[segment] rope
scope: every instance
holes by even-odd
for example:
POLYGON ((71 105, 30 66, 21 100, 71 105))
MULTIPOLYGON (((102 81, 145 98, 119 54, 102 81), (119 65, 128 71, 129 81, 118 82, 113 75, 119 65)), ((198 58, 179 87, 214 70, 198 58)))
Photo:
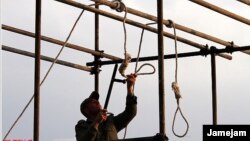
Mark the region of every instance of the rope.
MULTIPOLYGON (((127 69, 128 65, 132 58, 130 54, 128 53, 127 52, 127 35, 126 26, 125 22, 126 24, 127 14, 127 8, 125 4, 120 0, 115 0, 111 2, 116 4, 116 7, 110 7, 113 9, 117 11, 117 12, 121 12, 125 11, 124 18, 123 17, 123 22, 124 38, 124 59, 122 63, 119 68, 119 72, 123 77, 127 78, 127 76, 125 74, 125 70, 127 69)), ((127 132, 127 127, 126 125, 123 139, 125 139, 127 132)))
MULTIPOLYGON (((130 54, 128 53, 127 52, 127 35, 126 26, 127 12, 127 8, 125 4, 119 0, 115 0, 112 2, 117 4, 117 6, 112 8, 119 12, 120 12, 124 10, 125 12, 123 21, 124 37, 124 59, 122 63, 119 68, 119 71, 122 76, 126 78, 128 77, 125 74, 125 70, 127 69, 128 65, 131 61, 132 58, 130 54)), ((141 35, 140 41, 139 48, 137 56, 136 64, 134 73, 138 75, 144 75, 153 74, 155 71, 155 67, 152 65, 148 63, 146 64, 144 64, 137 70, 141 48, 143 38, 144 30, 143 28, 141 35), (138 73, 141 69, 141 68, 145 66, 151 66, 153 69, 153 71, 148 73, 138 73)), ((145 25, 149 25, 154 24, 156 23, 149 23, 145 25)))
MULTIPOLYGON (((82 11, 75 22, 69 34, 60 50, 55 58, 55 59, 51 65, 50 66, 50 67, 42 80, 40 84, 40 88, 45 81, 52 69, 54 65, 57 61, 61 53, 67 44, 67 43, 73 32, 73 31, 75 28, 77 24, 80 19, 80 18, 84 12, 84 10, 82 10, 82 11)), ((34 98, 34 93, 33 95, 28 102, 18 117, 12 125, 11 127, 8 131, 3 140, 3 141, 6 140, 6 139, 16 124, 22 116, 34 98)), ((88 5, 91 6, 96 5, 94 4, 90 4, 92 5, 88 5)))
POLYGON ((117 11, 122 11, 122 8, 121 8, 122 6, 125 12, 123 22, 124 38, 124 59, 122 63, 119 68, 119 71, 122 76, 126 78, 125 71, 127 69, 128 65, 132 58, 130 54, 128 53, 127 52, 127 35, 126 26, 125 22, 126 24, 127 14, 127 8, 125 4, 123 2, 119 1, 115 0, 117 1, 112 1, 115 3, 119 3, 116 8, 117 11), (119 9, 121 10, 117 10, 117 9, 119 9))
POLYGON ((126 68, 127 70, 128 65, 132 58, 130 54, 128 53, 123 53, 125 54, 125 58, 119 68, 119 71, 121 75, 125 78, 127 78, 126 74, 125 73, 126 68))
POLYGON ((179 105, 179 100, 177 100, 177 104, 178 102, 177 106, 178 105, 176 110, 174 116, 172 127, 172 130, 175 136, 179 137, 183 137, 186 136, 187 133, 189 129, 189 125, 187 120, 183 114, 179 105), (176 117, 178 110, 179 110, 181 115, 186 123, 187 127, 185 133, 181 135, 179 135, 176 133, 175 133, 174 129, 174 125, 176 117))
MULTIPOLYGON (((137 75, 145 75, 154 74, 155 72, 155 68, 152 64, 146 63, 140 66, 138 70, 137 68, 138 64, 141 50, 142 40, 143 42, 144 29, 142 29, 140 41, 139 46, 137 57, 135 68, 134 73, 137 75), (154 69, 153 70, 152 72, 143 73, 139 73, 139 71, 145 66, 150 66, 154 69)), ((127 126, 126 126, 123 139, 125 139, 127 132, 127 126)), ((145 24, 147 25, 154 24, 156 23, 148 23, 150 24, 145 24)), ((133 86, 133 90, 135 87, 135 83, 133 86)))
POLYGON ((174 91, 176 100, 177 100, 177 108, 174 115, 172 126, 172 130, 174 135, 178 137, 184 137, 187 133, 189 129, 189 124, 182 112, 180 106, 179 99, 181 98, 180 89, 178 85, 178 57, 177 44, 177 40, 175 24, 173 21, 169 20, 170 24, 174 29, 175 43, 175 80, 176 81, 172 82, 172 90, 174 91), (174 129, 176 116, 178 111, 179 110, 181 115, 185 122, 187 126, 186 131, 185 130, 184 134, 180 135, 177 134, 174 129))
MULTIPOLYGON (((119 0, 118 0, 111 1, 116 4, 116 7, 112 7, 112 9, 114 9, 119 12, 125 11, 123 22, 124 36, 124 59, 122 63, 119 68, 119 71, 122 76, 126 78, 128 77, 125 74, 125 70, 127 69, 128 65, 131 61, 132 58, 130 54, 128 53, 127 52, 127 35, 126 26, 127 12, 127 8, 125 4, 119 0)), ((138 54, 137 57, 136 65, 134 73, 137 75, 146 75, 155 73, 155 67, 152 65, 148 63, 146 63, 140 66, 138 70, 137 71, 137 67, 139 60, 139 56, 140 54, 142 41, 143 37, 144 30, 143 28, 141 35, 140 43, 139 48, 138 54), (154 69, 153 70, 152 72, 143 73, 139 73, 139 71, 145 66, 150 66, 154 69)), ((125 139, 127 132, 127 127, 126 125, 123 139, 125 139)), ((148 24, 149 25, 153 23, 148 24)), ((134 85, 133 88, 134 90, 134 85)))
MULTIPOLYGON (((137 57, 135 68, 134 72, 136 73, 137 71, 138 73, 137 68, 139 60, 139 58, 141 50, 142 43, 143 39, 144 31, 145 30, 143 27, 141 34, 141 36, 139 46, 137 57)), ((157 24, 155 23, 147 23, 149 24, 145 24, 148 25, 157 24)), ((153 68, 155 69, 154 66, 153 68)))
POLYGON ((124 36, 124 50, 125 60, 129 60, 127 58, 128 55, 127 54, 127 37, 126 24, 125 24, 127 17, 127 8, 124 3, 121 2, 122 5, 124 5, 125 11, 123 22, 124 36))
POLYGON ((137 71, 134 73, 137 75, 148 75, 156 73, 155 72, 155 68, 152 64, 148 63, 144 63, 146 64, 141 65, 137 71), (153 70, 152 72, 148 72, 140 73, 138 72, 145 66, 150 66, 154 69, 153 70))

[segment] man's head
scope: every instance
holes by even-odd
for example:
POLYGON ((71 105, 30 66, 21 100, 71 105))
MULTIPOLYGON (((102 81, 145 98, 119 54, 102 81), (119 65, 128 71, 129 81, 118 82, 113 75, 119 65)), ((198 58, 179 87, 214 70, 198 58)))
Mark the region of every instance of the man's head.
POLYGON ((99 98, 99 93, 95 91, 93 91, 88 98, 85 99, 81 104, 80 108, 81 112, 85 117, 90 118, 88 117, 92 115, 94 116, 98 114, 98 113, 101 109, 102 108, 98 100, 99 98))

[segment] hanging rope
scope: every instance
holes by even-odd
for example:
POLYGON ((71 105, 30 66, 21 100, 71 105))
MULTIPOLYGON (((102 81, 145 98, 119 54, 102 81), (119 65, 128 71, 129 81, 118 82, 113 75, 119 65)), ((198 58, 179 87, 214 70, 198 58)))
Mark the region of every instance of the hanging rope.
MULTIPOLYGON (((50 66, 47 72, 42 80, 40 84, 40 88, 45 81, 52 69, 54 65, 57 61, 61 53, 67 44, 67 43, 73 32, 77 24, 80 19, 80 18, 84 12, 84 10, 82 10, 82 11, 79 15, 72 28, 69 34, 60 50, 55 58, 53 62, 50 66)), ((8 131, 3 140, 3 141, 6 140, 6 139, 14 127, 22 116, 34 98, 34 93, 33 95, 28 102, 20 114, 12 125, 11 127, 8 131)), ((93 6, 97 4, 92 4, 88 6, 93 6)))
MULTIPOLYGON (((142 29, 140 41, 139 46, 137 57, 135 68, 134 73, 135 74, 138 76, 139 75, 147 75, 154 74, 155 72, 155 68, 152 64, 148 63, 146 63, 140 66, 138 70, 137 68, 138 64, 141 50, 142 42, 143 41, 144 29, 142 29), (139 73, 140 71, 144 66, 145 66, 150 66, 154 69, 152 70, 154 71, 150 72, 139 73)), ((123 139, 125 139, 127 130, 127 128, 126 126, 124 135, 123 139)), ((149 24, 145 24, 147 25, 156 24, 154 23, 147 23, 149 24)), ((135 87, 135 83, 133 86, 133 91, 135 87)))
MULTIPOLYGON (((119 68, 119 72, 123 77, 127 78, 126 74, 125 73, 126 68, 127 70, 128 65, 131 61, 132 57, 131 56, 127 51, 127 35, 126 26, 127 12, 127 8, 125 4, 120 0, 113 0, 115 1, 111 1, 116 4, 116 7, 111 7, 114 9, 119 12, 125 11, 123 22, 124 36, 124 59, 122 63, 119 68)), ((139 48, 136 64, 136 65, 135 69, 134 74, 139 75, 146 75, 155 73, 155 67, 152 65, 148 63, 146 63, 140 66, 138 70, 137 71, 137 66, 139 61, 139 57, 141 49, 141 46, 144 30, 143 28, 141 35, 140 43, 139 48), (140 73, 138 72, 145 66, 150 66, 154 69, 153 70, 152 72, 140 73)), ((125 139, 127 132, 127 127, 125 127, 125 130, 123 139, 125 139)), ((134 85, 133 88, 134 90, 134 85)))
POLYGON ((175 37, 174 42, 175 40, 175 82, 172 82, 172 90, 174 91, 176 100, 177 102, 177 108, 174 115, 172 126, 172 130, 175 136, 180 137, 184 137, 187 133, 189 129, 189 124, 182 112, 180 106, 180 104, 179 99, 181 98, 180 89, 178 85, 178 57, 177 44, 177 40, 175 24, 173 21, 169 20, 171 27, 173 27, 174 31, 174 35, 175 37), (180 111, 180 113, 185 122, 187 126, 186 130, 184 134, 180 135, 177 134, 174 129, 176 116, 178 111, 180 111))
POLYGON ((127 13, 127 9, 126 5, 123 2, 116 0, 112 2, 117 4, 117 7, 114 8, 119 12, 121 11, 125 11, 123 22, 124 38, 124 59, 122 63, 119 68, 119 71, 122 76, 126 78, 125 71, 127 69, 128 65, 132 58, 130 54, 128 53, 127 52, 127 36, 126 25, 127 13))
MULTIPOLYGON (((126 26, 125 22, 126 24, 127 12, 127 8, 125 4, 120 0, 113 0, 112 3, 116 4, 116 7, 110 7, 113 9, 117 11, 117 12, 121 12, 125 11, 124 18, 123 17, 123 22, 124 38, 124 59, 118 70, 119 70, 119 72, 123 77, 127 78, 127 76, 125 74, 125 70, 127 69, 128 65, 132 58, 130 54, 128 53, 127 52, 127 35, 126 26)), ((127 131, 127 127, 126 125, 123 139, 125 139, 127 131)))
MULTIPOLYGON (((142 29, 140 41, 139 46, 137 57, 135 68, 134 73, 137 75, 145 75, 154 74, 155 72, 155 68, 152 64, 146 63, 140 66, 139 69, 137 69, 139 61, 139 60, 141 49, 143 39, 144 31, 146 29, 142 29), (152 72, 143 73, 139 73, 139 71, 145 66, 150 66, 154 69, 153 70, 152 72)), ((149 24, 145 24, 148 25, 157 24, 155 23, 147 23, 149 24)))
MULTIPOLYGON (((149 73, 144 73, 142 74, 141 72, 141 74, 138 73, 143 66, 146 66, 144 65, 143 65, 137 70, 139 60, 141 49, 143 39, 144 31, 146 29, 142 29, 140 41, 139 46, 137 57, 135 68, 134 73, 138 75, 139 74, 139 75, 152 74, 155 72, 155 67, 153 65, 149 64, 146 65, 150 65, 154 70, 153 72, 149 73)), ((149 24, 145 24, 148 25, 157 24, 155 23, 147 23, 149 24)))
POLYGON ((155 72, 155 68, 152 64, 148 63, 144 63, 146 64, 141 65, 137 71, 134 73, 137 75, 148 75, 156 73, 155 72), (140 73, 138 72, 145 66, 149 66, 153 68, 153 71, 152 72, 148 72, 140 73))

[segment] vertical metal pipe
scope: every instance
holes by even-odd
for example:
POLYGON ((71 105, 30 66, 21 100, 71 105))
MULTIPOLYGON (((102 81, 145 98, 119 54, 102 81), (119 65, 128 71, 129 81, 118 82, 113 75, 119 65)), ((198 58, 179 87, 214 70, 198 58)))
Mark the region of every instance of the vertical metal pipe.
MULTIPOLYGON (((99 14, 95 13, 95 51, 99 51, 99 14)), ((100 69, 99 65, 96 64, 95 66, 97 71, 96 70, 95 77, 95 83, 94 81, 95 85, 95 91, 99 92, 99 67, 100 69)), ((96 63, 100 58, 100 57, 95 56, 94 59, 96 63)), ((95 5, 95 8, 99 9, 99 5, 95 5)))
POLYGON ((157 0, 157 14, 158 20, 157 18, 158 26, 158 72, 159 90, 159 118, 160 130, 160 134, 165 135, 165 102, 164 85, 164 50, 163 33, 163 0, 157 0))
POLYGON ((216 80, 216 55, 215 51, 216 49, 215 47, 211 47, 211 68, 212 84, 212 107, 213 117, 212 115, 213 119, 213 125, 217 125, 217 95, 216 80))
POLYGON ((34 119, 33 140, 35 141, 39 141, 39 123, 40 105, 40 59, 41 47, 40 49, 41 41, 41 4, 41 0, 36 0, 36 9, 35 26, 35 72, 34 89, 34 119))

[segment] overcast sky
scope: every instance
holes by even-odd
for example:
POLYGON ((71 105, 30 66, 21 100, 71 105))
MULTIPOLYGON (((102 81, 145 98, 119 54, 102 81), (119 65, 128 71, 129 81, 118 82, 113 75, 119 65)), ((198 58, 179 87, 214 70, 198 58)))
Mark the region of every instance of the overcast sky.
MULTIPOLYGON (((46 81, 41 88, 40 141, 75 141, 74 127, 78 120, 85 119, 81 114, 79 109, 80 103, 94 90, 94 76, 86 72, 59 65, 55 65, 46 81)), ((182 95, 181 106, 183 112, 189 122, 190 128, 186 138, 176 138, 171 131, 173 118, 176 107, 176 101, 170 85, 174 80, 174 59, 164 61, 165 66, 166 134, 171 141, 180 140, 200 141, 202 137, 202 125, 212 123, 211 77, 210 56, 204 57, 199 56, 179 59, 178 80, 182 95)), ((249 102, 250 96, 249 88, 250 80, 250 56, 240 52, 232 54, 234 60, 230 61, 217 56, 217 82, 218 124, 250 124, 249 102)), ((200 31, 227 41, 231 41, 240 46, 250 45, 250 26, 239 22, 186 0, 164 0, 164 18, 172 20, 177 23, 200 31)), ((34 88, 34 59, 4 51, 2 51, 2 87, 2 109, 3 113, 2 120, 2 134, 5 134, 33 94, 34 88)), ((158 87, 158 76, 157 71, 154 75, 138 76, 135 88, 135 93, 138 97, 138 113, 134 120, 128 125, 127 138, 152 136, 159 132, 158 87)), ((42 35, 64 41, 82 9, 80 9, 51 0, 42 0, 42 35)), ((33 32, 35 28, 35 0, 2 0, 1 16, 3 24, 33 32)), ((122 23, 105 17, 100 17, 100 49, 115 56, 123 58, 123 48, 124 36, 122 23)), ((94 14, 85 10, 69 42, 94 50, 94 14)), ((33 139, 33 102, 11 133, 8 139, 33 139)), ((2 44, 24 50, 34 52, 35 39, 7 31, 2 30, 2 44)), ((108 110, 116 115, 123 111, 125 105, 126 89, 125 84, 115 83, 109 105, 108 110)), ((250 19, 250 7, 237 1, 218 0, 207 0, 209 2, 249 19, 250 19)), ((76 50, 65 48, 60 59, 85 66, 87 62, 93 61, 93 56, 76 50)), ((127 25, 127 51, 135 58, 138 51, 141 29, 127 25)), ((141 56, 157 56, 157 34, 145 31, 142 47, 141 56)), ((113 64, 101 67, 100 80, 100 101, 104 104, 113 70, 113 64)), ((123 0, 128 7, 134 8, 153 15, 157 14, 156 1, 148 0, 141 1, 131 0, 123 0)), ((219 48, 225 48, 223 46, 177 30, 177 35, 203 45, 215 46, 219 48)), ((61 46, 42 41, 42 54, 54 58, 61 46)), ((174 54, 174 41, 164 37, 165 54, 174 54)), ((186 44, 178 42, 178 52, 198 51, 198 49, 186 44)), ((176 124, 176 132, 180 134, 185 131, 185 124, 178 113, 176 124)), ((49 62, 42 61, 41 66, 41 74, 42 78, 50 66, 49 62)), ((150 21, 128 14, 127 18, 143 23, 148 23, 150 21)), ((132 62, 126 72, 133 73, 135 65, 132 62)), ((101 5, 101 9, 117 14, 117 12, 101 5)), ((90 4, 90 0, 77 0, 82 3, 90 4)), ((163 28, 169 33, 173 34, 173 29, 163 28)), ((157 61, 150 61, 154 66, 158 68, 157 61)), ((124 131, 120 131, 119 138, 123 137, 124 131)), ((122 78, 119 73, 116 78, 122 78)), ((121 17, 125 13, 118 13, 121 17)))

